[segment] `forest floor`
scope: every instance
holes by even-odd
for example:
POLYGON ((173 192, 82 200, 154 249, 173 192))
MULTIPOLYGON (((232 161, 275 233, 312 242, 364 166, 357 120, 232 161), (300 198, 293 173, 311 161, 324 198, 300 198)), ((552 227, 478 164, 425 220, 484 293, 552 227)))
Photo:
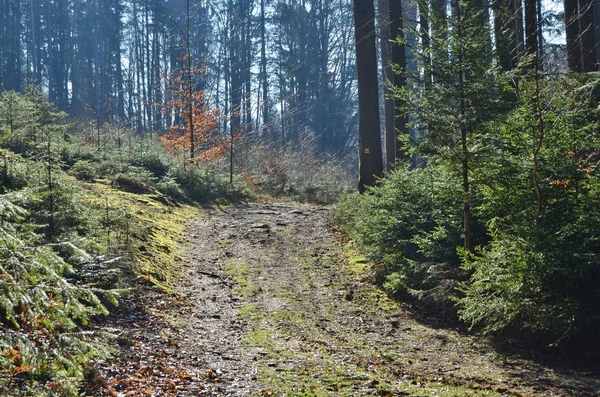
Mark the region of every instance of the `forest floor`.
POLYGON ((544 396, 572 395, 595 396, 600 393, 600 374, 582 369, 576 370, 568 364, 548 366, 516 354, 500 354, 488 341, 459 330, 429 326, 415 317, 405 304, 392 300, 365 277, 367 261, 353 255, 329 223, 329 208, 291 204, 246 204, 210 210, 190 224, 183 246, 185 264, 176 300, 145 286, 142 301, 124 299, 118 314, 112 317, 112 326, 119 330, 120 351, 112 362, 96 364, 89 379, 99 395, 114 396, 372 396, 501 396, 505 395, 544 396))

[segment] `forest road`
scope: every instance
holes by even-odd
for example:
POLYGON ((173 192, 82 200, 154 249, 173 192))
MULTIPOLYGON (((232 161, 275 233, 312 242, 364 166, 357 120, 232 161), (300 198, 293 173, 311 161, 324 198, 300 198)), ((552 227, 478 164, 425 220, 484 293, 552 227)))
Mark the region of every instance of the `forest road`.
POLYGON ((210 211, 189 225, 184 251, 187 264, 179 292, 187 299, 188 309, 180 314, 184 337, 179 348, 194 352, 203 362, 207 384, 214 395, 235 396, 371 396, 434 395, 438 396, 565 395, 598 395, 600 381, 591 374, 556 368, 549 368, 516 356, 502 357, 485 341, 458 331, 431 327, 417 321, 403 304, 392 300, 361 275, 367 264, 353 256, 335 235, 329 224, 330 209, 313 206, 278 204, 245 204, 210 211))

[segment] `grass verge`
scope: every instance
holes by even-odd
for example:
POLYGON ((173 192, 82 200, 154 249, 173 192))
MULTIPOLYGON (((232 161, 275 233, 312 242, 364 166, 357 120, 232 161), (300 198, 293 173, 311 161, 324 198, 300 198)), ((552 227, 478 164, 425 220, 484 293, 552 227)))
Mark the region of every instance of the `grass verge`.
POLYGON ((109 202, 111 208, 120 210, 130 215, 131 248, 134 273, 166 292, 172 294, 176 293, 174 287, 174 281, 180 277, 181 270, 184 265, 180 248, 180 244, 185 237, 185 228, 189 221, 201 213, 199 208, 186 204, 169 202, 161 193, 138 194, 115 189, 106 183, 99 182, 91 186, 91 204, 97 207, 104 205, 109 202))

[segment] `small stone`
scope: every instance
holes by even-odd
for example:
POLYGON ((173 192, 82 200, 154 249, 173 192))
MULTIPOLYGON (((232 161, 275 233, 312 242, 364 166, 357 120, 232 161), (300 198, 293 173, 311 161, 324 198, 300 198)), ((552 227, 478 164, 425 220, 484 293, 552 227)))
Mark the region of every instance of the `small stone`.
POLYGON ((255 223, 251 225, 250 224, 250 228, 255 229, 270 229, 270 226, 268 224, 260 223, 255 223))

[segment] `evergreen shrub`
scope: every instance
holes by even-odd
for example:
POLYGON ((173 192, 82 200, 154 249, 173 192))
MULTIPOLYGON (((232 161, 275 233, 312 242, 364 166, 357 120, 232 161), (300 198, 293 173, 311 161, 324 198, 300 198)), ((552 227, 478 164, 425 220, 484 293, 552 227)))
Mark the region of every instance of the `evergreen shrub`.
POLYGON ((462 197, 460 189, 445 169, 432 167, 410 170, 408 166, 403 166, 391 173, 378 186, 370 188, 365 195, 354 194, 343 199, 336 209, 336 216, 342 219, 347 226, 351 238, 356 245, 369 253, 374 263, 379 263, 376 276, 379 283, 384 283, 391 293, 397 294, 427 290, 436 287, 443 278, 448 276, 446 272, 457 273, 460 262, 455 246, 460 245, 462 228, 460 208, 462 197))
POLYGON ((70 243, 56 244, 42 244, 42 237, 33 232, 26 222, 30 214, 23 208, 13 203, 4 196, 0 196, 0 216, 3 221, 0 225, 0 318, 3 330, 0 334, 0 370, 14 374, 20 374, 16 386, 25 390, 52 380, 62 395, 76 395, 78 382, 82 380, 85 366, 91 359, 108 356, 110 350, 104 341, 106 335, 89 325, 94 316, 108 314, 107 308, 100 300, 99 295, 116 305, 116 295, 112 292, 92 288, 76 282, 71 276, 77 273, 76 265, 92 260, 89 255, 73 246, 65 250, 71 252, 69 262, 59 255, 56 247, 70 243))
POLYGON ((519 95, 513 109, 500 118, 494 118, 479 132, 478 151, 486 156, 474 156, 468 165, 472 183, 469 198, 471 212, 473 250, 463 246, 463 197, 455 163, 443 153, 419 152, 428 165, 423 169, 399 168, 363 195, 350 195, 338 206, 337 215, 344 221, 353 242, 359 249, 370 255, 376 266, 377 280, 393 293, 410 292, 419 299, 451 295, 459 318, 472 328, 488 334, 516 337, 549 345, 584 346, 588 350, 598 346, 596 333, 600 326, 600 151, 600 114, 597 107, 600 85, 598 76, 559 76, 537 81, 528 73, 519 80, 519 95))

